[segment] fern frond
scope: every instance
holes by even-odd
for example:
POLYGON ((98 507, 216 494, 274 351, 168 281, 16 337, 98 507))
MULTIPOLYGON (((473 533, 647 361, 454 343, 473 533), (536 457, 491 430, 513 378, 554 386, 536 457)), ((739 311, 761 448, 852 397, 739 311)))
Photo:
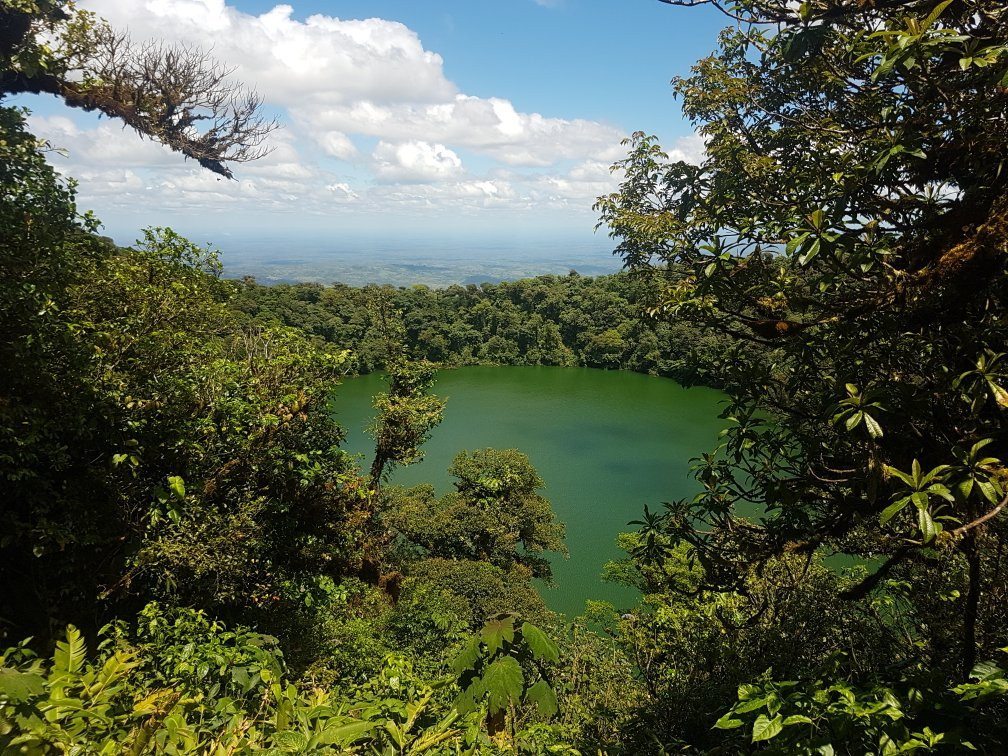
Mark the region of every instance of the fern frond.
POLYGON ((102 698, 111 698, 119 689, 119 683, 125 680, 131 670, 139 664, 133 653, 119 651, 106 660, 94 684, 88 687, 87 692, 88 698, 97 703, 106 703, 102 698))
POLYGON ((86 645, 79 630, 72 625, 67 625, 66 640, 57 642, 53 658, 53 667, 50 675, 55 679, 61 677, 72 677, 79 674, 84 662, 86 654, 86 645))

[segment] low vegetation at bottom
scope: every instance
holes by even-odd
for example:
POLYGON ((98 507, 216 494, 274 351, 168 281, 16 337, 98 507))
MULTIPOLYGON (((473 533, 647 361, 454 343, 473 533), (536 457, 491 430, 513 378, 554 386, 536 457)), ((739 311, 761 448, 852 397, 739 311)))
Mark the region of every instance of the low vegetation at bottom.
POLYGON ((91 653, 79 630, 70 625, 50 660, 39 659, 25 644, 5 651, 0 669, 0 746, 4 753, 176 753, 300 753, 318 751, 341 753, 574 752, 557 744, 557 732, 544 722, 557 713, 556 695, 543 673, 558 661, 558 649, 538 627, 505 613, 490 619, 453 663, 454 674, 425 680, 404 655, 390 654, 378 662, 378 673, 367 682, 337 688, 292 684, 275 639, 243 629, 228 630, 194 610, 168 611, 153 603, 143 610, 134 628, 120 623, 102 628, 95 653, 91 653))

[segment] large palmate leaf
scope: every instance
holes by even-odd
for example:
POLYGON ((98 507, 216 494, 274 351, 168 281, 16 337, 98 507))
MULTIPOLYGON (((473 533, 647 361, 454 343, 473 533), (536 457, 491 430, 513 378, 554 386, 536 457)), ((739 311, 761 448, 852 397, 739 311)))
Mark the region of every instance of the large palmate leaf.
POLYGON ((36 674, 23 672, 8 668, 0 668, 0 693, 10 701, 17 703, 26 701, 34 697, 42 695, 45 689, 45 679, 36 674))
POLYGON ((481 640, 486 644, 488 653, 492 655, 503 648, 505 642, 510 643, 514 642, 515 630, 514 626, 515 616, 511 614, 502 614, 488 620, 481 631, 481 640))
POLYGON ((524 682, 524 677, 521 667, 516 659, 510 656, 504 656, 497 659, 488 666, 483 678, 483 684, 488 694, 491 712, 499 711, 514 702, 520 699, 524 682))

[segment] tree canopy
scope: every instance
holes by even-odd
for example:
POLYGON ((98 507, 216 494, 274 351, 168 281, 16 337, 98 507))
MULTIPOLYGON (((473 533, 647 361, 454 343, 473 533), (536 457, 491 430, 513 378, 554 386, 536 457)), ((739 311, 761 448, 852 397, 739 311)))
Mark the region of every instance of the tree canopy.
MULTIPOLYGON (((873 560, 871 572, 843 592, 848 599, 864 598, 897 575, 914 585, 904 597, 924 616, 943 615, 912 636, 931 669, 961 681, 972 674, 976 659, 1004 645, 1005 442, 1006 276, 1008 115, 1008 7, 979 0, 850 3, 743 0, 723 8, 737 23, 722 33, 719 49, 673 83, 707 147, 702 165, 669 161, 654 138, 638 132, 628 141, 630 155, 614 167, 623 174, 620 190, 597 201, 600 220, 620 243, 616 250, 630 269, 662 271, 685 267, 651 303, 657 318, 685 317, 735 338, 719 365, 731 402, 724 416, 730 424, 717 450, 696 460, 701 494, 646 515, 634 554, 657 566, 682 543, 702 569, 695 583, 673 570, 658 579, 669 591, 747 591, 753 571, 783 555, 846 553, 873 560), (952 591, 951 610, 935 606, 943 591, 952 591)), ((751 616, 767 611, 766 602, 753 602, 751 616)))
POLYGON ((476 562, 484 562, 507 571, 519 565, 538 578, 550 580, 551 568, 542 552, 568 553, 564 543, 565 525, 556 521, 549 502, 536 492, 545 484, 526 455, 515 449, 482 449, 456 455, 448 472, 455 478, 455 491, 436 500, 431 486, 424 486, 399 493, 392 498, 386 517, 391 527, 410 543, 422 550, 425 556, 437 558, 463 558, 476 562))

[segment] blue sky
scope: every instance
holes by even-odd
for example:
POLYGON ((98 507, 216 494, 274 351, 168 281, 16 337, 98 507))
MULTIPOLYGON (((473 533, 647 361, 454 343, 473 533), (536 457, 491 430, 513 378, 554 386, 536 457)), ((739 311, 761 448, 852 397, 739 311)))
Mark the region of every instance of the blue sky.
MULTIPOLYGON (((377 17, 397 21, 416 31, 426 48, 442 55, 446 76, 467 93, 487 97, 509 97, 519 109, 570 118, 581 117, 611 122, 632 130, 667 131, 671 136, 691 132, 682 121, 680 106, 673 100, 668 82, 714 48, 716 36, 727 20, 712 8, 674 8, 654 0, 559 0, 549 3, 532 0, 472 0, 466 3, 455 0, 396 1, 371 0, 351 2, 293 2, 294 17, 303 19, 314 13, 326 13, 345 18, 377 17)), ((275 6, 274 2, 237 2, 236 6, 250 12, 263 12, 275 6)))
POLYGON ((108 121, 68 110, 52 100, 29 99, 35 132, 69 151, 69 157, 52 157, 61 170, 79 179, 80 205, 94 209, 114 237, 127 242, 146 224, 167 224, 209 240, 273 236, 279 239, 461 238, 590 239, 595 217, 590 207, 595 196, 614 188, 607 167, 623 154, 618 141, 636 129, 658 134, 667 149, 682 159, 699 160, 703 148, 672 96, 668 80, 714 49, 725 18, 711 8, 673 8, 654 0, 457 0, 328 2, 297 0, 281 5, 263 0, 80 0, 118 27, 128 27, 135 38, 159 37, 211 47, 215 55, 235 67, 235 76, 257 89, 284 127, 271 135, 272 154, 260 161, 235 167, 237 182, 225 182, 108 121))

